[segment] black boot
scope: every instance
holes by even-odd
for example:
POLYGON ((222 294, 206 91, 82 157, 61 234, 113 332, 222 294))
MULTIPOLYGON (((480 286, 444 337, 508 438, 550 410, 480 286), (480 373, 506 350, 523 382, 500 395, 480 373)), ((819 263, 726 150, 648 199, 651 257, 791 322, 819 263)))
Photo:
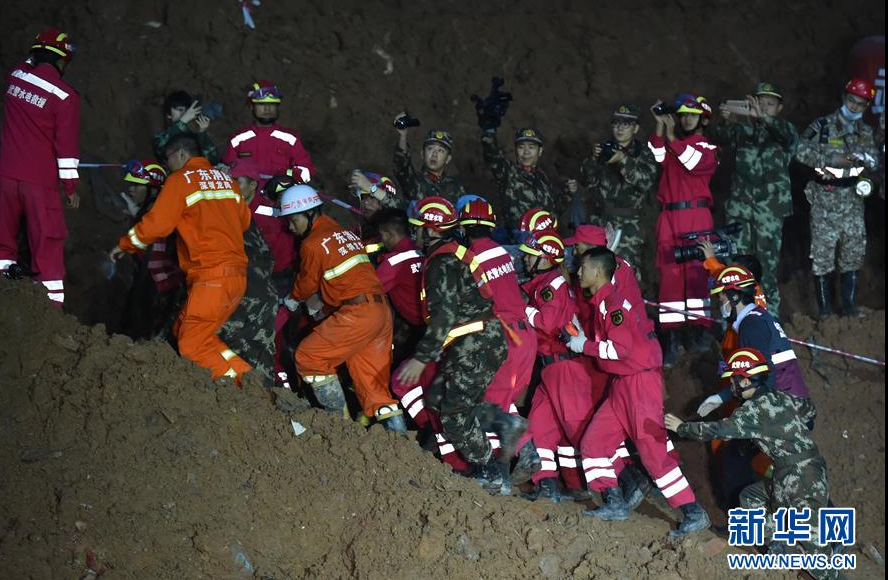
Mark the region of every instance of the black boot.
POLYGON ((582 515, 588 517, 595 517, 607 521, 621 521, 629 519, 629 509, 627 504, 619 487, 605 489, 602 494, 604 504, 598 508, 582 512, 582 515))
POLYGON ((848 272, 842 272, 840 276, 841 295, 844 315, 849 317, 860 318, 864 318, 866 315, 859 311, 856 305, 856 300, 858 276, 858 271, 852 271, 848 272))
POLYGON ((618 482, 630 511, 638 507, 645 497, 650 491, 652 487, 652 483, 650 479, 636 467, 632 464, 627 464, 621 472, 618 478, 618 482))
POLYGON ((508 465, 505 466, 493 456, 486 464, 479 466, 474 477, 488 493, 492 494, 511 495, 511 483, 507 477, 508 465))
POLYGON ((494 417, 492 423, 493 431, 499 436, 501 447, 499 456, 502 463, 510 464, 512 458, 515 454, 517 443, 527 428, 528 423, 525 419, 517 415, 512 415, 497 407, 494 411, 494 417))
POLYGON ((511 481, 513 485, 518 485, 527 482, 536 473, 541 469, 541 460, 534 445, 532 440, 523 446, 519 453, 519 458, 514 467, 511 474, 511 481))
POLYGON ((824 276, 814 276, 816 298, 818 306, 820 319, 825 319, 833 314, 832 303, 832 276, 828 274, 824 276))
POLYGON ((679 338, 678 331, 674 329, 661 331, 663 352, 663 368, 671 368, 676 364, 679 356, 679 338))
POLYGON ((669 536, 674 537, 683 536, 687 534, 704 530, 710 527, 711 523, 707 514, 699 504, 695 501, 681 506, 680 508, 683 513, 684 518, 677 530, 670 531, 669 536))

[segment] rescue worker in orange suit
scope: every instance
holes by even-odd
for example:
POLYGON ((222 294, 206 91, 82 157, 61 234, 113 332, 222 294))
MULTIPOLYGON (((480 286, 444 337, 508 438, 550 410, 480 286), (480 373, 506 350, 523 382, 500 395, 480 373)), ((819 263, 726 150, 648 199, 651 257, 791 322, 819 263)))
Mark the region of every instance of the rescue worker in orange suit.
MULTIPOLYGON (((676 135, 676 118, 665 112, 658 113, 657 104, 651 109, 657 123, 655 134, 650 137, 648 144, 657 162, 663 167, 657 196, 662 208, 656 223, 657 256, 656 265, 659 271, 659 302, 665 306, 701 315, 707 314, 709 302, 706 272, 699 262, 690 261, 679 264, 675 260, 674 247, 683 245, 682 235, 693 231, 710 230, 713 226, 711 208, 713 203, 709 183, 718 165, 716 145, 711 144, 703 134, 711 116, 711 108, 703 97, 685 96, 676 103, 675 109, 680 131, 676 135)), ((678 333, 680 327, 687 324, 691 326, 690 347, 697 352, 707 352, 705 330, 709 323, 704 320, 687 317, 680 313, 660 309, 658 319, 664 345, 664 366, 669 367, 676 363, 679 353, 680 339, 678 333)))
POLYGON ((605 381, 593 381, 591 373, 592 361, 569 351, 563 342, 562 335, 575 318, 577 311, 576 297, 570 287, 566 271, 561 268, 565 258, 565 248, 562 240, 554 230, 543 230, 524 234, 524 240, 519 249, 524 255, 525 269, 532 278, 521 287, 530 300, 526 307, 527 319, 537 334, 538 342, 537 350, 542 362, 541 381, 534 393, 529 414, 529 432, 541 461, 541 469, 531 477, 537 487, 536 493, 528 497, 548 499, 557 503, 567 498, 556 489, 559 475, 569 489, 581 490, 584 486, 580 465, 579 444, 599 400, 603 395, 605 381))
POLYGON ((150 211, 123 236, 109 255, 114 262, 124 254, 144 250, 155 241, 176 232, 179 266, 186 274, 188 297, 174 327, 180 354, 211 371, 214 380, 226 375, 236 381, 252 367, 220 340, 217 335, 220 328, 237 307, 245 291, 247 259, 244 248, 243 233, 250 225, 250 211, 243 199, 237 186, 227 174, 212 168, 207 159, 199 156, 200 146, 191 134, 180 134, 170 139, 164 150, 171 172, 150 211))
POLYGON ((230 139, 228 148, 222 156, 222 162, 230 166, 235 160, 250 156, 256 163, 261 175, 268 177, 280 174, 294 168, 293 177, 304 183, 310 182, 314 176, 315 170, 313 163, 298 134, 294 131, 277 124, 282 96, 277 86, 266 80, 257 80, 247 94, 247 102, 251 107, 254 121, 248 126, 237 130, 230 139))
POLYGON ((32 278, 44 286, 53 305, 61 307, 64 301, 64 243, 67 233, 59 192, 60 181, 67 200, 67 208, 79 208, 80 198, 76 191, 78 176, 80 98, 77 92, 61 79, 75 51, 68 35, 54 27, 39 33, 32 45, 28 59, 14 68, 8 77, 2 133, 0 137, 0 271, 12 278, 23 278, 29 270, 17 264, 18 252, 17 237, 22 217, 26 222, 31 260, 30 269, 32 278))
POLYGON ((307 312, 317 319, 320 311, 333 310, 300 344, 295 353, 296 368, 305 383, 311 387, 317 400, 327 411, 344 415, 346 411, 345 397, 336 369, 344 362, 354 383, 355 392, 365 416, 376 419, 388 430, 406 433, 406 425, 397 402, 389 392, 392 338, 392 316, 384 290, 358 236, 321 212, 322 201, 317 191, 301 183, 286 190, 281 198, 281 216, 288 220, 290 230, 300 239, 300 266, 287 305, 292 311, 305 302, 307 312))
MULTIPOLYGON (((537 349, 537 334, 527 321, 525 300, 521 290, 513 261, 508 251, 490 237, 497 226, 497 217, 491 204, 481 197, 469 201, 460 211, 459 223, 470 249, 474 254, 491 289, 494 312, 501 322, 508 327, 506 359, 487 388, 484 399, 498 406, 505 411, 517 415, 516 399, 529 387, 535 362, 537 349)), ((519 452, 519 461, 511 475, 512 484, 525 483, 541 465, 535 448, 529 441, 519 452)))
POLYGON ((593 335, 588 339, 583 331, 569 339, 568 346, 572 352, 592 356, 601 369, 612 376, 607 393, 583 436, 581 445, 586 481, 590 488, 601 493, 604 503, 600 508, 586 511, 582 515, 609 520, 626 520, 629 516, 629 509, 617 481, 624 464, 623 455, 615 452, 628 437, 637 448, 643 464, 671 507, 682 509, 684 520, 670 535, 679 536, 705 529, 711 525, 707 514, 699 505, 675 457, 667 452, 667 438, 663 418, 662 374, 658 362, 661 358, 657 341, 649 337, 640 319, 644 312, 618 293, 611 282, 616 269, 615 254, 606 248, 597 247, 589 250, 580 257, 578 275, 582 287, 591 291, 596 314, 593 335))
POLYGON ((459 218, 451 201, 439 196, 429 196, 412 205, 407 219, 416 228, 417 242, 426 254, 423 275, 423 302, 427 331, 417 346, 415 354, 398 369, 396 378, 402 385, 417 384, 432 362, 439 361, 436 374, 424 395, 424 405, 438 413, 445 438, 474 468, 478 480, 489 492, 510 493, 509 464, 518 440, 526 429, 526 422, 483 400, 486 389, 505 360, 507 349, 503 326, 494 313, 491 289, 473 252, 452 238, 459 218), (495 433, 501 445, 500 462, 487 435, 488 430, 495 433))

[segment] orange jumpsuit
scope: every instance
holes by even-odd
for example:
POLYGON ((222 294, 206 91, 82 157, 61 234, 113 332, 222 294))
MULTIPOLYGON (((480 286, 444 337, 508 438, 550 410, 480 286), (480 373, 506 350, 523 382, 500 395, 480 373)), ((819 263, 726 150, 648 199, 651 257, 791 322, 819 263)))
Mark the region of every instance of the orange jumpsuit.
POLYGON ((324 214, 315 219, 311 229, 300 245, 300 268, 291 293, 294 299, 304 301, 319 291, 324 304, 337 310, 318 326, 302 341, 295 354, 297 370, 308 384, 322 383, 336 377, 336 368, 344 362, 354 382, 355 391, 365 414, 370 418, 382 405, 398 405, 389 392, 390 369, 392 353, 392 315, 382 286, 359 237, 324 214))
POLYGON ((250 224, 250 210, 244 202, 237 185, 227 174, 213 168, 204 157, 192 157, 182 169, 173 173, 166 181, 153 207, 118 243, 120 248, 129 253, 143 250, 152 243, 167 236, 175 230, 179 264, 187 276, 188 297, 174 328, 181 356, 211 370, 214 380, 224 375, 235 378, 253 368, 217 338, 216 333, 235 310, 245 291, 247 259, 243 243, 243 233, 250 224))

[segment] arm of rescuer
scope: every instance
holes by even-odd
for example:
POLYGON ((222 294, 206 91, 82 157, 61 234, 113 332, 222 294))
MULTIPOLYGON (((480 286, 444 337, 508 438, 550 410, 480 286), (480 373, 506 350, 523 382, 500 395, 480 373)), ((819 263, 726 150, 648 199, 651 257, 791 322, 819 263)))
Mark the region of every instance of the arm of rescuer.
POLYGON ((710 175, 714 173, 718 165, 718 160, 716 154, 718 147, 705 141, 701 141, 693 143, 689 143, 687 139, 683 140, 676 139, 671 141, 667 139, 666 146, 676 157, 686 171, 692 175, 710 175))
POLYGON ((571 337, 568 347, 574 352, 580 352, 588 356, 606 360, 623 360, 628 359, 634 346, 633 334, 630 328, 631 321, 624 318, 633 315, 622 308, 613 309, 609 307, 607 312, 603 318, 602 331, 597 339, 588 339, 582 331, 578 337, 571 337))
POLYGON ((387 294, 397 286, 398 278, 398 269, 390 264, 387 259, 381 261, 377 267, 376 272, 379 279, 383 287, 384 292, 387 294))
POLYGON ((426 301, 430 316, 427 321, 427 328, 423 337, 417 345, 413 358, 422 363, 426 363, 439 359, 446 338, 451 329, 457 324, 458 303, 452 299, 459 294, 457 275, 459 267, 469 271, 454 256, 444 254, 426 262, 425 279, 426 301))
POLYGON ((290 158, 290 167, 299 169, 302 180, 307 183, 315 177, 315 167, 311 158, 304 146, 301 137, 296 139, 291 149, 290 158))
POLYGON ((528 321, 533 328, 546 335, 557 337, 570 319, 572 313, 569 308, 572 298, 569 291, 567 283, 562 283, 556 290, 550 282, 539 291, 540 300, 535 300, 538 307, 527 305, 525 311, 528 321))
POLYGON ((76 92, 72 92, 68 99, 62 100, 57 111, 53 141, 58 164, 59 176, 69 207, 75 208, 79 206, 79 198, 76 192, 76 188, 79 177, 77 169, 79 159, 80 97, 76 92))
POLYGON ((717 421, 695 422, 685 422, 670 414, 666 414, 666 428, 671 430, 685 438, 701 441, 743 439, 751 440, 761 437, 763 429, 760 408, 756 401, 747 401, 737 408, 730 417, 717 421))
POLYGON ((483 132, 481 139, 483 158, 485 163, 490 170, 497 184, 502 184, 508 179, 511 166, 508 160, 506 160, 499 143, 496 130, 483 132))
MULTIPOLYGON (((130 229, 128 233, 120 238, 118 242, 118 247, 125 252, 132 253, 145 249, 154 242, 167 236, 174 231, 179 223, 186 208, 185 194, 179 181, 174 177, 164 185, 151 209, 143 216, 141 220, 130 229)), ((245 229, 249 224, 249 214, 247 212, 245 229)), ((239 203, 243 207, 247 204, 239 203)))
POLYGON ((319 292, 321 278, 323 275, 323 267, 321 260, 320 252, 322 249, 319 244, 309 244, 303 243, 300 247, 300 258, 299 271, 294 281, 294 284, 290 294, 293 299, 300 301, 305 301, 311 296, 319 292))

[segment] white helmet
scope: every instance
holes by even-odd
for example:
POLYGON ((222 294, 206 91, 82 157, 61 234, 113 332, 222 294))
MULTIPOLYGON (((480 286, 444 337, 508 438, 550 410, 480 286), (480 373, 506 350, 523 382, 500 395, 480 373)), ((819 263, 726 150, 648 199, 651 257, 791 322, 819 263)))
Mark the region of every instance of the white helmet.
POLYGON ((281 199, 280 217, 304 212, 322 205, 323 202, 316 190, 310 186, 301 184, 290 187, 283 192, 281 199))

